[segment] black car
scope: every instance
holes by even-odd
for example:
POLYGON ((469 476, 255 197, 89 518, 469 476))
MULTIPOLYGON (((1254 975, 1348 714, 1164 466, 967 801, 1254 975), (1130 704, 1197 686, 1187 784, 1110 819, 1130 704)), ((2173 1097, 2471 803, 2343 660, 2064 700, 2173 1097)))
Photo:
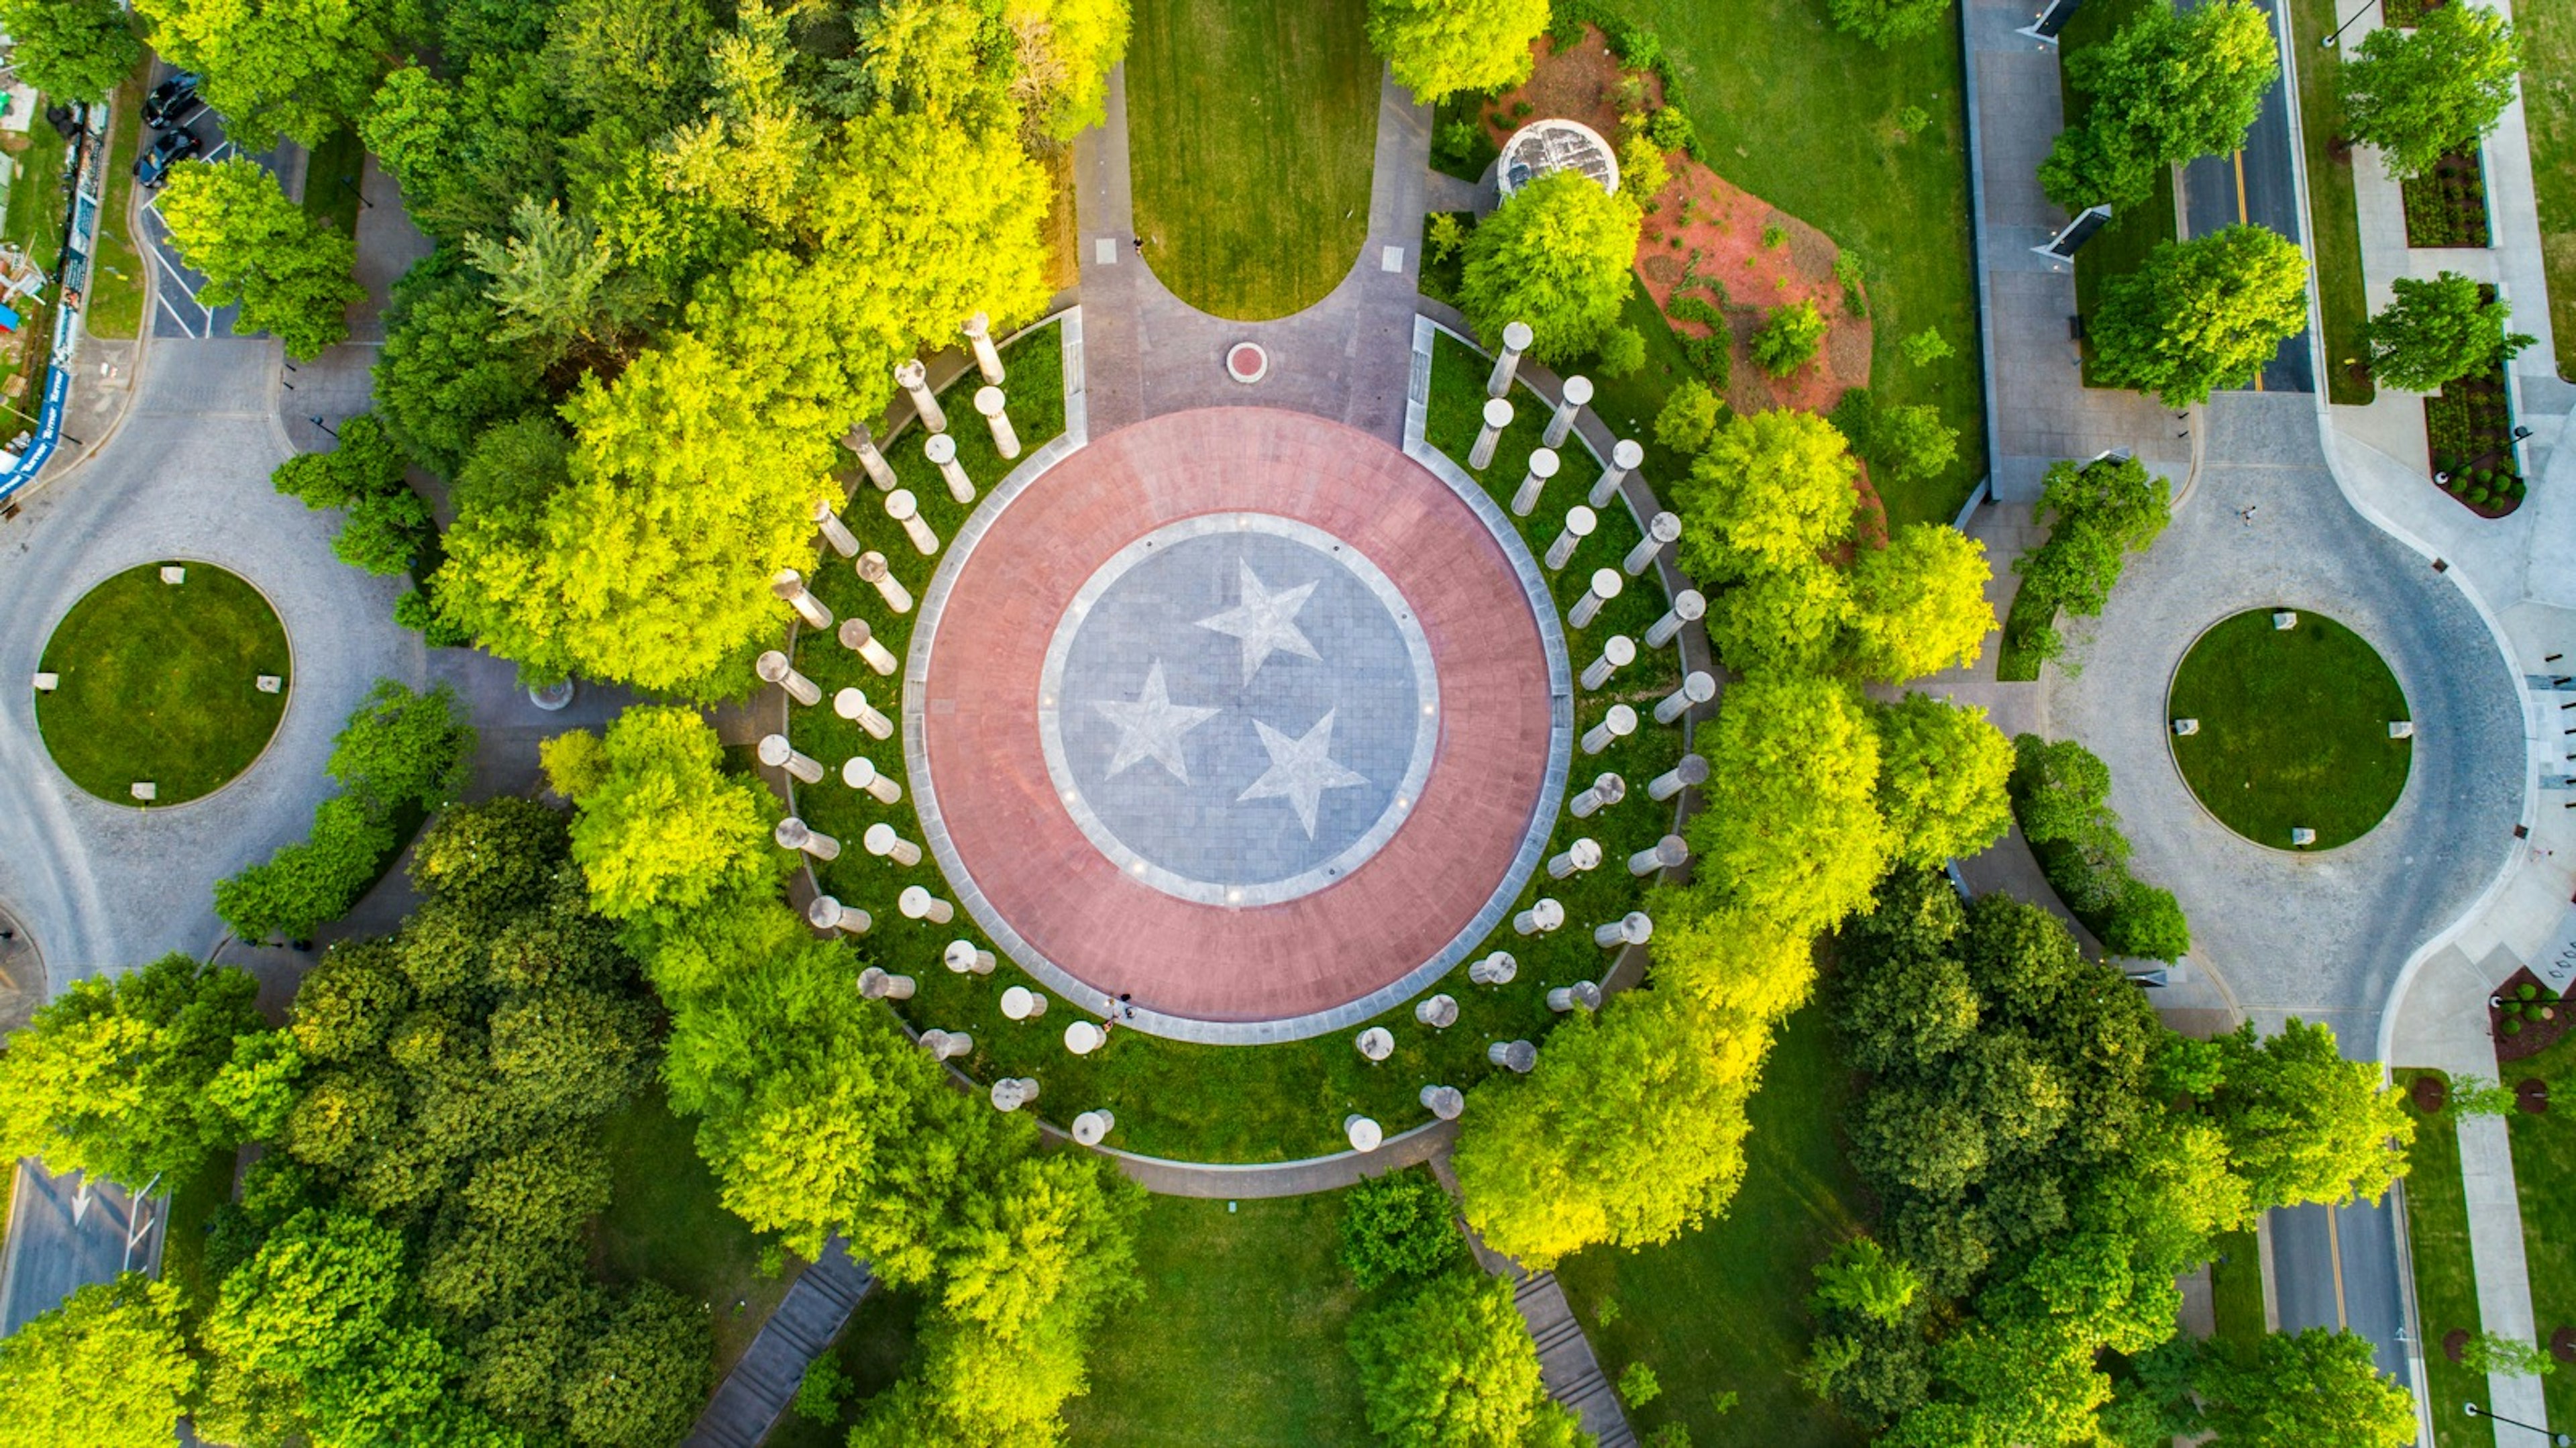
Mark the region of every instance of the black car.
POLYGON ((139 182, 147 189, 157 189, 166 179, 170 168, 180 162, 196 157, 203 150, 203 143, 195 133, 184 129, 166 131, 156 136, 137 162, 134 173, 139 182))
POLYGON ((157 131, 184 124, 205 106, 197 91, 201 77, 192 72, 177 72, 158 85, 147 95, 142 108, 142 116, 148 126, 157 131))

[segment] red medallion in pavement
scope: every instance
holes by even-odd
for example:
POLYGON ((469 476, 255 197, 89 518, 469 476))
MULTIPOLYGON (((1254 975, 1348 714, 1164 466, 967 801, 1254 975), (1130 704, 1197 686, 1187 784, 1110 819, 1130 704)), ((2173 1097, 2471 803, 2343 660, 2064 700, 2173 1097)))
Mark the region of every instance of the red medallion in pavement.
POLYGON ((961 901, 1020 964, 1088 1011, 1129 995, 1138 1027, 1187 1039, 1238 1042, 1293 1039, 1358 1022, 1424 990, 1496 925, 1535 864, 1562 772, 1564 659, 1535 565, 1483 496, 1468 497, 1377 438, 1309 415, 1222 407, 1153 418, 1093 443, 989 503, 944 561, 926 602, 906 695, 910 764, 929 839, 961 901), (1319 838, 1318 851, 1335 846, 1333 810, 1366 809, 1343 828, 1362 843, 1283 886, 1236 891, 1185 878, 1202 829, 1212 877, 1268 858, 1238 838, 1251 829, 1294 847, 1319 838), (1372 588, 1431 676, 1370 692, 1338 651, 1394 658, 1369 603, 1372 588), (1098 698, 1067 698, 1067 640, 1093 622, 1104 587, 1135 572, 1142 598, 1120 596, 1119 648, 1074 650, 1075 672, 1098 698), (1177 536, 1230 546, 1237 530, 1272 551, 1137 571, 1135 558, 1177 536), (1279 570, 1340 552, 1369 586, 1327 579, 1322 596, 1279 570), (1371 711, 1417 711, 1429 766, 1397 773, 1366 755, 1372 736, 1399 758, 1418 724, 1371 711), (1058 707, 1102 742, 1071 775, 1058 707), (1137 628, 1135 610, 1169 603, 1169 629, 1137 628), (1188 661, 1223 648, 1218 665, 1188 661))

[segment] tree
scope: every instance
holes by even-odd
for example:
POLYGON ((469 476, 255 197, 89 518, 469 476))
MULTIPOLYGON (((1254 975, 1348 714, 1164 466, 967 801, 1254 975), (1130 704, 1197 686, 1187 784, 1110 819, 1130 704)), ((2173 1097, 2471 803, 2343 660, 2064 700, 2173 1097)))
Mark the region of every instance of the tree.
POLYGON ((1395 80, 1413 91, 1418 102, 1431 105, 1459 92, 1498 92, 1519 84, 1532 73, 1531 47, 1549 23, 1547 0, 1371 0, 1368 32, 1371 45, 1388 60, 1395 80))
POLYGON ((387 57, 395 53, 394 32, 399 12, 396 0, 142 0, 136 7, 163 56, 206 77, 205 94, 211 106, 225 117, 232 138, 247 150, 267 150, 279 130, 308 146, 319 145, 335 127, 362 116, 387 57))
POLYGON ((1695 454, 1707 445, 1724 414, 1724 403, 1705 382, 1692 377, 1679 382, 1668 395, 1655 420, 1654 433, 1657 442, 1665 447, 1684 454, 1695 454))
POLYGON ((2060 609, 2082 616, 2098 615, 2124 570, 2126 555, 2149 548, 2170 520, 2170 483, 2152 475, 2134 457, 2098 460, 2084 465, 2065 460, 2053 465, 2044 478, 2040 510, 2052 520, 2050 537, 2038 548, 2014 562, 2027 590, 2036 590, 2051 618, 2060 609))
POLYGON ((571 1438, 586 1448, 637 1448, 680 1441, 705 1404, 713 1373, 712 1324, 704 1308, 649 1279, 624 1289, 600 1332, 581 1351, 562 1393, 571 1438))
POLYGON ((40 1156, 55 1173, 78 1171, 140 1189, 151 1178, 195 1169, 208 1151, 231 1143, 231 1119, 205 1097, 208 1087, 231 1061, 240 1039, 263 1030, 254 1003, 257 983, 237 968, 207 966, 183 954, 171 954, 137 970, 80 980, 40 1008, 0 1056, 0 1132, 8 1156, 40 1156))
MULTIPOLYGON (((2185 242, 2159 243, 2136 273, 2106 280, 2089 334, 2094 346, 2097 374, 2108 385, 2154 392, 2169 406, 2204 402, 2212 390, 2251 377, 2307 320, 2306 260, 2299 247, 2267 228, 2240 224, 2185 242)), ((2205 7, 2194 14, 2241 7, 2241 0, 2205 7)))
POLYGON ((2348 1332, 2312 1328, 2297 1334, 2266 1333, 2254 1363, 2239 1366, 2213 1355, 2196 1382, 2205 1401, 2204 1426, 2215 1431, 2214 1443, 2224 1448, 2388 1448, 2415 1441, 2418 1420, 2408 1390, 2379 1373, 2370 1340, 2348 1332))
POLYGON ((309 941, 317 928, 344 915, 375 879, 378 865, 400 843, 390 822, 373 817, 357 799, 342 795, 316 806, 313 825, 306 839, 280 848, 268 858, 215 883, 215 912, 235 938, 253 943, 270 940, 309 941))
POLYGON ((1826 671, 1832 664, 1853 608, 1843 573, 1824 563, 1810 560, 1760 572, 1720 592, 1709 608, 1707 631, 1720 659, 1741 675, 1766 677, 1810 675, 1826 671))
MULTIPOLYGON (((499 341, 502 323, 498 309, 484 293, 485 279, 463 263, 461 252, 444 249, 416 265, 396 282, 385 318, 387 337, 374 371, 376 407, 389 435, 415 463, 442 477, 457 477, 467 458, 493 429, 542 405, 541 361, 525 349, 499 341)), ((472 513, 471 505, 459 498, 460 513, 472 513)))
POLYGON ((2088 97, 2081 118, 2060 134, 2038 175, 2050 200, 2072 213, 2100 203, 2122 208, 2145 201, 2170 166, 2238 149, 2279 69, 2278 51, 2263 12, 2244 0, 2225 0, 2177 14, 2170 5, 2151 5, 2108 40, 2069 57, 2067 84, 2088 97))
POLYGON ((127 1271, 109 1282, 84 1286, 0 1343, 0 1448, 44 1448, 77 1442, 97 1448, 161 1448, 173 1441, 176 1423, 197 1376, 181 1330, 179 1293, 176 1287, 127 1271))
POLYGON ((343 562, 381 576, 402 573, 436 533, 427 502, 409 488, 404 478, 404 459, 373 414, 361 414, 341 422, 337 445, 329 452, 297 454, 279 465, 271 479, 280 494, 297 497, 311 509, 345 509, 345 521, 332 546, 343 562))
POLYGON ((416 839, 409 874, 417 889, 483 915, 513 914, 536 907, 545 897, 569 849, 567 820, 561 812, 521 796, 505 795, 445 812, 416 839))
POLYGON ((2550 1353, 2532 1342, 2483 1331, 2464 1346, 2461 1356, 2462 1365, 2481 1377, 2493 1375, 2542 1377, 2554 1373, 2557 1363, 2550 1353))
POLYGON ((1468 1262, 1465 1243, 1455 1224, 1455 1209, 1445 1191, 1426 1172, 1408 1169, 1361 1181, 1344 1194, 1340 1259, 1364 1291, 1372 1291, 1389 1282, 1429 1279, 1468 1262))
POLYGON ((144 51, 127 13, 112 0, 0 0, 0 30, 14 40, 9 58, 20 79, 35 90, 64 101, 102 101, 142 62, 144 51))
POLYGON ((1863 451, 1870 460, 1885 467, 1895 481, 1909 481, 1932 476, 1948 468, 1955 459, 1959 432, 1942 421, 1938 409, 1930 404, 1909 404, 1876 409, 1863 451))
POLYGON ((1824 1308, 1857 1314, 1890 1326, 1900 1321, 1923 1288, 1919 1276, 1900 1258, 1892 1256, 1874 1239, 1863 1235, 1840 1243, 1827 1261, 1816 1266, 1816 1301, 1824 1308))
POLYGON ((1982 544, 1947 526, 1914 522, 1901 528, 1885 548, 1861 548, 1849 570, 1851 609, 1848 647, 1853 665, 1864 678, 1897 684, 1976 661, 1984 638, 1997 625, 1984 593, 1990 576, 1982 544))
POLYGON ((309 360, 348 336, 346 308, 366 295, 352 275, 355 248, 351 240, 313 219, 285 196, 274 177, 256 161, 239 154, 221 162, 186 162, 174 169, 158 203, 163 219, 185 262, 209 279, 197 295, 208 308, 239 303, 235 332, 245 335, 266 331, 278 335, 290 359, 309 360))
POLYGON ((2404 1172, 2415 1125, 2396 1089, 2382 1085, 2382 1069, 2376 1062, 2347 1060, 2339 1053, 2332 1028, 2291 1017, 2277 1035, 2258 1039, 2250 1022, 2219 1040, 2224 1082, 2209 1107, 2225 1134, 2234 1169, 2248 1181, 2256 1207, 2264 1208, 2380 1196, 2404 1172))
POLYGON ((1823 678, 1791 678, 1741 680, 1728 688, 1705 752, 1713 764, 1700 811, 1685 827, 1696 856, 1704 862, 1699 887, 1714 906, 1740 908, 1801 936, 1816 934, 1866 904, 1894 843, 1874 803, 1880 767, 1880 747, 1849 686, 1823 678))
POLYGON ((1631 1247, 1666 1241, 1723 1208, 1742 1178, 1744 1110, 1764 1036, 1703 1019, 1686 1003, 1653 991, 1616 995, 1598 1016, 1569 1016, 1549 1033, 1536 1070, 1525 1079, 1497 1075, 1476 1087, 1454 1160, 1467 1219, 1489 1246, 1537 1269, 1594 1243, 1631 1247))
POLYGON ((775 808, 755 781, 728 777, 720 771, 720 746, 714 731, 688 709, 649 707, 626 710, 606 732, 596 777, 582 780, 571 837, 571 856, 585 874, 594 908, 612 920, 634 920, 658 911, 681 913, 721 894, 767 888, 778 873, 769 836, 775 808))
POLYGON ((1686 521, 1679 556, 1693 577, 1717 582, 1821 558, 1827 549, 1851 536, 1858 499, 1854 487, 1857 471, 1842 435, 1823 417, 1804 411, 1780 409, 1736 416, 1718 430, 1688 476, 1674 487, 1673 505, 1686 521))
POLYGON ((1787 377, 1813 361, 1826 331, 1826 322, 1812 300, 1803 300, 1774 309, 1749 341, 1750 356, 1763 371, 1776 378, 1787 377))
POLYGON ((1079 132, 1104 120, 1106 75, 1124 58, 1131 14, 1126 0, 1018 0, 1004 7, 1003 20, 1011 33, 1018 66, 1010 91, 1023 112, 1022 141, 1033 152, 1072 141, 1079 132))
MULTIPOLYGON (((2392 387, 2421 392, 2437 391, 2451 380, 2487 372, 2534 343, 2532 336, 2507 331, 2511 306, 2473 279, 2445 270, 2432 280, 2403 277, 2392 280, 2393 301, 2365 323, 2363 334, 2365 362, 2376 379, 2392 387)), ((2466 8, 2446 6, 2444 12, 2466 8)))
POLYGON ((634 114, 644 135, 662 134, 694 116, 705 90, 710 45, 718 32, 714 16, 706 0, 563 0, 547 23, 543 65, 550 89, 592 115, 634 114))
POLYGON ((487 293, 503 319, 497 340, 507 344, 532 343, 537 354, 550 362, 569 353, 612 354, 645 322, 646 298, 638 278, 619 270, 613 251, 586 217, 565 215, 558 205, 523 197, 511 214, 512 235, 498 241, 477 233, 465 238, 466 255, 491 280, 487 293))
POLYGON ((2346 131, 2353 140, 2381 148, 2388 172, 2399 179, 2423 176, 2447 153, 2470 151, 2493 129, 2513 96, 2520 49, 2510 21, 2491 9, 2465 4, 2439 6, 2420 14, 2412 31, 2389 25, 2371 33, 2339 72, 2346 131))
POLYGON ((1598 349, 1622 327, 1620 316, 1633 284, 1631 272, 1643 213, 1631 199, 1605 192, 1600 184, 1572 170, 1549 173, 1528 183, 1475 228, 1467 243, 1459 296, 1460 308, 1480 338, 1493 342, 1510 322, 1525 322, 1534 333, 1529 355, 1552 366, 1598 349))
POLYGON ((426 693, 416 693, 397 680, 380 679, 336 737, 325 771, 375 818, 388 818, 407 808, 429 814, 453 802, 470 782, 477 735, 465 718, 452 686, 442 682, 426 693))
POLYGON ((1938 27, 1950 9, 1949 0, 1830 0, 1829 10, 1839 30, 1860 36, 1883 49, 1930 34, 1938 27))
POLYGON ((1923 694, 1909 693, 1898 703, 1873 709, 1871 724, 1880 744, 1880 773, 1875 800, 1892 839, 1891 854, 1900 863, 1928 870, 1979 853, 2004 835, 2012 821, 2006 785, 2014 763, 2013 745, 1977 708, 1956 706, 1923 694))
POLYGON ((1556 1411, 1540 1381, 1537 1353, 1512 1301, 1509 1283, 1480 1272, 1453 1272, 1403 1299, 1363 1315, 1353 1326, 1349 1345, 1367 1403, 1369 1425, 1383 1441, 1406 1448, 1467 1448, 1471 1445, 1520 1445, 1536 1417, 1556 1411))

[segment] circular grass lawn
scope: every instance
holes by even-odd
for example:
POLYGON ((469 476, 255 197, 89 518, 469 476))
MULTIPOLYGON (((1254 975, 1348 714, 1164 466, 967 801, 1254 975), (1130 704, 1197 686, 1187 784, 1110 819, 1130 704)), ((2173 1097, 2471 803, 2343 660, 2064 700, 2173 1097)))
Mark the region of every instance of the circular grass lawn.
POLYGON ((163 583, 160 563, 131 569, 103 581, 73 606, 46 645, 39 669, 59 676, 56 690, 35 694, 39 731, 54 760, 75 783, 101 798, 134 805, 133 784, 146 780, 155 786, 154 804, 169 805, 208 795, 248 767, 264 749, 284 712, 290 653, 282 623, 259 592, 238 576, 202 563, 186 563, 181 584, 163 583), (263 693, 256 686, 261 674, 280 677, 279 692, 263 693))
POLYGON ((2276 630, 2272 608, 2240 613, 2213 626, 2196 641, 2176 671, 2169 700, 2169 718, 2199 720, 2197 734, 2170 737, 2177 765, 2201 803, 2230 828, 2262 845, 2290 849, 2294 827, 2315 830, 2311 849, 2329 849, 2367 834, 2399 799, 2411 764, 2411 739, 2391 739, 2388 724, 2409 718, 2406 699, 2392 672, 2366 640, 2338 623, 2301 611, 2293 629, 2276 630))

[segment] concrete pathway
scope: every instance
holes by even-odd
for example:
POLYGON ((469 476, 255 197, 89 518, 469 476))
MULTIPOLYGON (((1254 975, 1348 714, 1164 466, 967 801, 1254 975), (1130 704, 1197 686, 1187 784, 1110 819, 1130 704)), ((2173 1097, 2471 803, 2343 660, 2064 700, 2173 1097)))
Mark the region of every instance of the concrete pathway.
POLYGON ((722 1381, 683 1444, 683 1448, 757 1448, 787 1412, 810 1364, 832 1345, 875 1282, 868 1266, 849 1258, 844 1241, 836 1237, 827 1243, 823 1256, 798 1275, 742 1357, 722 1381))
MULTIPOLYGON (((1457 1223, 1482 1270, 1514 1283, 1514 1304, 1530 1334, 1540 1362, 1542 1382, 1552 1400, 1577 1412, 1583 1431, 1593 1435, 1598 1448, 1633 1448, 1637 1441, 1614 1386, 1603 1371, 1561 1285, 1552 1271, 1528 1272, 1514 1260, 1489 1248, 1462 1218, 1457 1223)), ((1453 1199, 1459 1195, 1459 1185, 1445 1154, 1431 1163, 1432 1174, 1453 1199)))

